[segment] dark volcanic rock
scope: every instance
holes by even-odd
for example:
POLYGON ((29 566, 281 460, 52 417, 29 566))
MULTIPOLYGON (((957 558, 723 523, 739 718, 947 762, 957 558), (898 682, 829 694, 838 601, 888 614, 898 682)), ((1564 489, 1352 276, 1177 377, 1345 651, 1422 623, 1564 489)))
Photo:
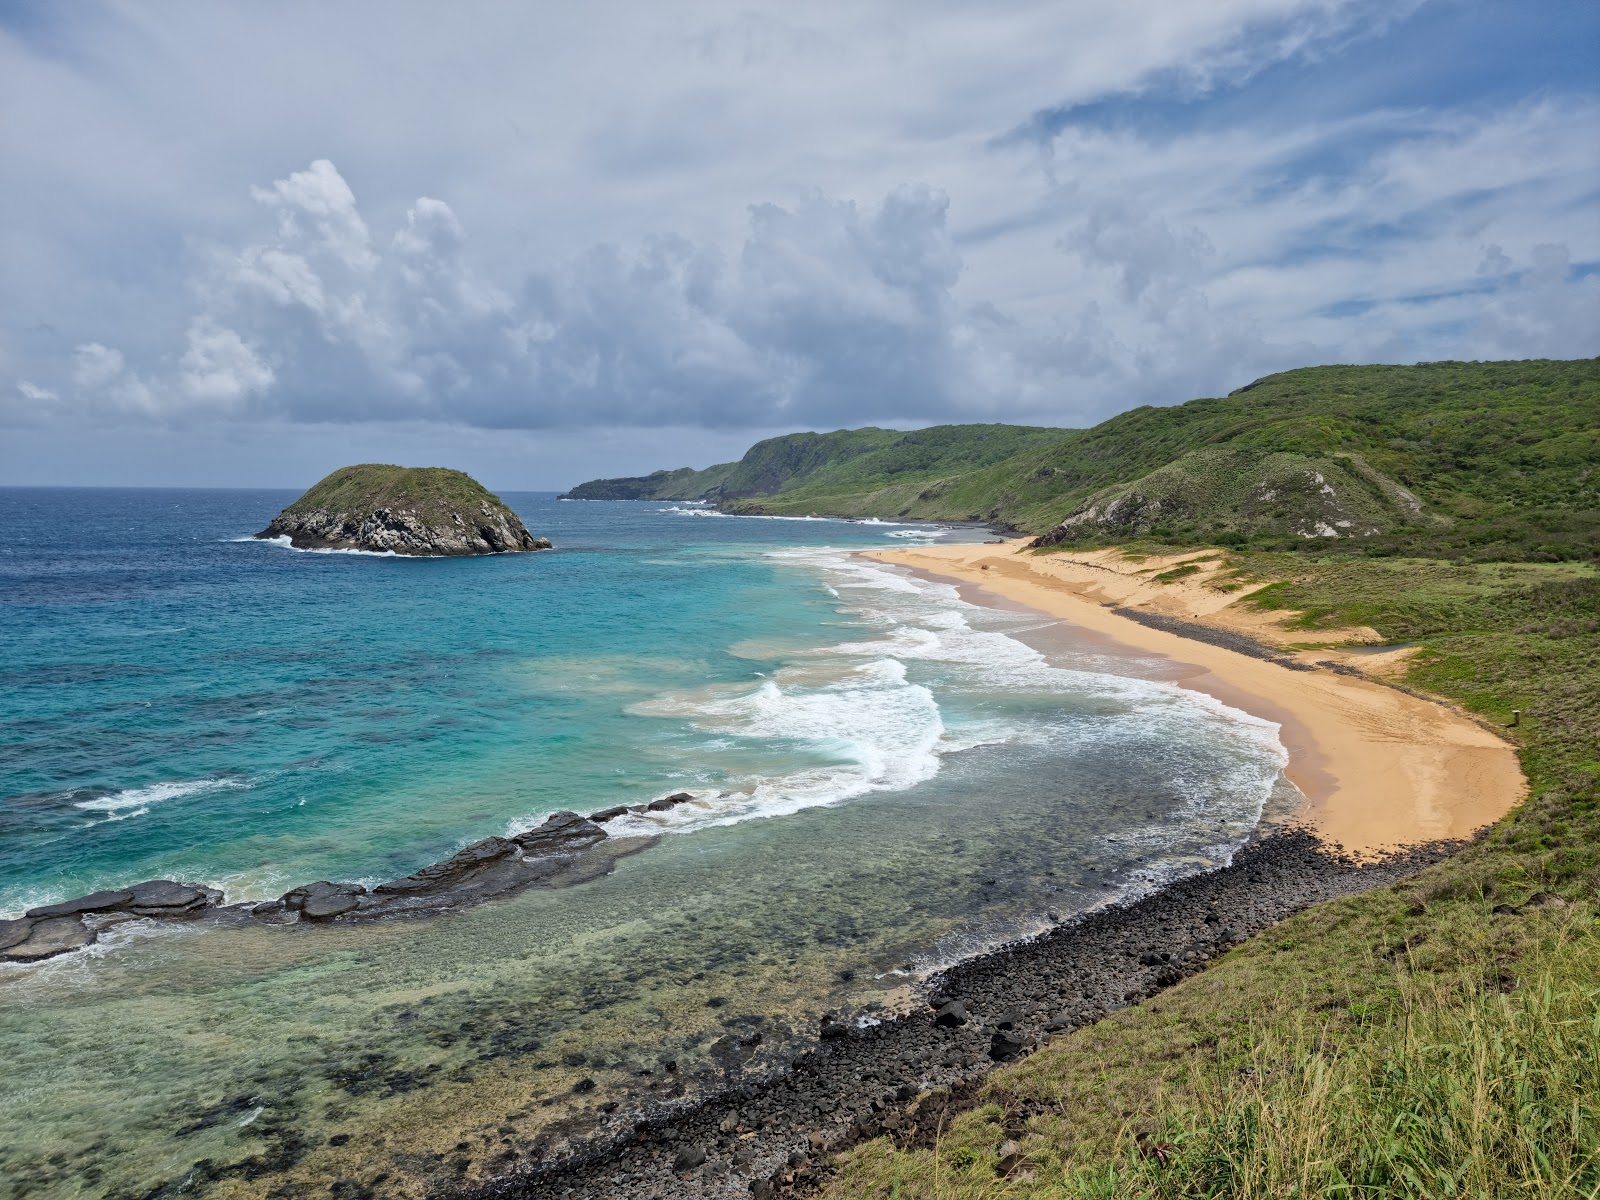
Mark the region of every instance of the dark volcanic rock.
POLYGON ((321 881, 284 895, 284 906, 299 911, 303 919, 314 921, 327 920, 356 910, 360 905, 362 896, 366 894, 366 889, 358 884, 321 881))
MULTIPOLYGON (((366 889, 360 884, 324 881, 318 881, 286 892, 278 903, 290 912, 298 912, 312 920, 325 919, 354 910, 359 904, 359 897, 366 893, 366 889)), ((271 906, 257 906, 269 911, 271 906)))
POLYGON ((129 890, 132 898, 120 906, 122 910, 136 915, 169 918, 184 918, 197 915, 220 902, 224 895, 215 888, 169 880, 150 880, 133 885, 129 890))
POLYGON ((589 820, 596 823, 603 823, 628 814, 631 810, 629 806, 621 805, 604 809, 590 815, 589 820))
POLYGON ((509 839, 498 837, 489 837, 469 845, 449 859, 427 866, 407 877, 378 885, 373 891, 382 894, 434 894, 457 885, 480 873, 491 864, 518 853, 518 844, 509 839))
POLYGON ((966 1006, 962 1002, 953 1000, 941 1006, 934 1015, 934 1024, 939 1027, 948 1028, 963 1026, 967 1023, 969 1016, 966 1006))
POLYGON ((87 912, 97 912, 121 907, 134 899, 134 892, 127 890, 103 890, 54 904, 29 909, 25 915, 29 917, 69 916, 87 912))
POLYGON ((684 1173, 695 1169, 706 1163, 707 1153, 705 1147, 696 1145, 683 1148, 674 1158, 673 1169, 675 1173, 684 1173))
POLYGON ((1013 1031, 997 1030, 991 1036, 989 1057, 995 1061, 1004 1061, 1017 1056, 1027 1045, 1020 1035, 1013 1031))
POLYGON ((31 936, 34 922, 26 918, 10 920, 0 920, 0 951, 27 940, 31 936))
POLYGON ((96 940, 97 934, 85 925, 80 915, 70 915, 32 920, 28 938, 0 951, 0 957, 16 962, 39 961, 91 945, 96 940))
MULTIPOLYGON (((562 1149, 501 1176, 444 1190, 439 1200, 617 1200, 625 1196, 655 1196, 665 1200, 730 1200, 738 1196, 811 1195, 829 1176, 828 1156, 863 1138, 889 1132, 900 1145, 929 1148, 956 1112, 979 1102, 981 1077, 996 1064, 1026 1053, 1040 1027, 1052 1033, 1092 1023, 1170 977, 1198 969, 1239 940, 1319 900, 1395 882, 1460 847, 1450 844, 1417 847, 1377 863, 1356 862, 1301 831, 1271 833, 1239 851, 1232 865, 1182 880, 1137 901, 1084 914, 1034 937, 957 965, 928 982, 929 1009, 963 1021, 937 1026, 926 1010, 874 1023, 824 1021, 812 1048, 760 1077, 669 1074, 677 1083, 665 1090, 652 1078, 635 1097, 637 1115, 627 1122, 573 1135, 562 1149), (675 1172, 679 1154, 738 1145, 732 1163, 718 1159, 707 1171, 675 1172), (1153 944, 1168 947, 1157 968, 1137 961, 1153 944)), ((1008 1165, 1023 1170, 1026 1157, 1008 1165)))
POLYGON ((539 826, 532 830, 519 834, 513 839, 522 849, 525 857, 553 853, 567 853, 590 846, 606 838, 607 834, 595 822, 570 811, 563 810, 552 814, 539 826))

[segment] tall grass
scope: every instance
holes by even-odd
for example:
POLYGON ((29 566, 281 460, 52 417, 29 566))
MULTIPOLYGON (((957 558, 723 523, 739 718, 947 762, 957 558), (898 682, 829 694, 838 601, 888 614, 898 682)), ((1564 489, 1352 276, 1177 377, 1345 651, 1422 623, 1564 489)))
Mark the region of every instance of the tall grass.
POLYGON ((1116 1160, 1035 1194, 1080 1197, 1289 1197, 1546 1198, 1600 1196, 1600 938, 1586 909, 1556 940, 1519 964, 1526 977, 1512 985, 1488 960, 1445 974, 1401 972, 1401 1002, 1393 1019, 1364 1039, 1335 1050, 1311 1023, 1262 1029, 1246 1066, 1225 1077, 1203 1066, 1181 1093, 1192 1111, 1169 1116, 1164 1134, 1128 1142, 1116 1160))

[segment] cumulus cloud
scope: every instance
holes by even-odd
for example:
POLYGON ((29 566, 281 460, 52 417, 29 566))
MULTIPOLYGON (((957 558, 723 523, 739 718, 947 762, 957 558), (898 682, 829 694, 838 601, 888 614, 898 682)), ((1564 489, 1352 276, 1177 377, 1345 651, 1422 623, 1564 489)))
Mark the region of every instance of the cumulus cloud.
POLYGON ((199 318, 191 325, 187 335, 187 348, 179 364, 182 391, 187 398, 197 403, 233 409, 243 398, 266 391, 274 383, 275 374, 234 330, 219 326, 208 318, 199 318))
POLYGON ((0 74, 17 117, 0 134, 18 184, 0 194, 0 243, 33 285, 0 298, 0 422, 451 422, 489 430, 630 427, 753 429, 973 418, 1084 424, 1128 406, 1226 390, 1267 371, 1322 361, 1593 353, 1600 348, 1600 230, 1592 214, 1600 102, 1571 93, 1461 107, 1350 102, 1280 121, 1272 103, 1226 103, 1275 69, 1337 57, 1403 23, 1416 8, 1354 0, 1135 0, 1112 8, 1028 0, 979 12, 962 5, 777 7, 758 1, 732 19, 716 4, 573 11, 465 4, 458 21, 385 6, 381 36, 361 3, 319 12, 327 36, 306 42, 303 9, 218 10, 179 29, 136 2, 59 23, 71 57, 0 36, 0 74), (202 102, 213 119, 174 149, 147 132, 202 102), (376 36, 411 68, 401 76, 343 52, 376 36), (25 136, 30 114, 72 120, 82 135, 69 143, 25 136), (130 36, 146 39, 159 66, 136 66, 117 52, 130 36), (306 61, 291 86, 273 64, 306 61))

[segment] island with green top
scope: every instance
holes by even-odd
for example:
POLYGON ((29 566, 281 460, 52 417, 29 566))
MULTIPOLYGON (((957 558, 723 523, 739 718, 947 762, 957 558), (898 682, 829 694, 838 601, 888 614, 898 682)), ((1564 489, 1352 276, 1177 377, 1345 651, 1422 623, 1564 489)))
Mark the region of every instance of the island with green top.
POLYGON ((340 468, 325 477, 274 518, 256 537, 264 539, 286 538, 294 548, 357 550, 413 556, 460 556, 551 549, 550 539, 535 536, 503 501, 465 473, 451 469, 362 464, 340 468))

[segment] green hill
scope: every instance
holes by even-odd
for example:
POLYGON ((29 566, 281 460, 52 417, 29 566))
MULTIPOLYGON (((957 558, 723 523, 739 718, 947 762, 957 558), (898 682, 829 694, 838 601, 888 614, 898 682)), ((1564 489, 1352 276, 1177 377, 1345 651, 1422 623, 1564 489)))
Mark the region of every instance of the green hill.
POLYGON ((1600 359, 1307 368, 1268 376, 1223 397, 1131 410, 1084 431, 984 425, 941 426, 909 433, 871 429, 792 435, 760 442, 738 463, 585 484, 569 494, 582 498, 707 499, 733 511, 984 520, 1072 543, 1140 535, 1270 545, 1354 543, 1374 552, 1562 559, 1600 554, 1600 359), (1058 534, 1050 531, 1072 516, 1081 518, 1058 534), (1123 505, 1109 522, 1104 512, 1120 500, 1123 505))
MULTIPOLYGON (((759 441, 737 463, 717 464, 699 472, 687 467, 643 476, 587 481, 564 495, 571 499, 707 500, 732 505, 739 501, 818 494, 840 498, 869 493, 886 485, 920 482, 963 473, 1009 459, 1023 451, 1051 444, 1062 436, 1063 429, 976 424, 939 426, 908 432, 870 427, 826 433, 797 433, 759 441)), ((841 515, 845 510, 831 506, 829 513, 841 515)), ((804 504, 785 503, 785 511, 804 504)))

